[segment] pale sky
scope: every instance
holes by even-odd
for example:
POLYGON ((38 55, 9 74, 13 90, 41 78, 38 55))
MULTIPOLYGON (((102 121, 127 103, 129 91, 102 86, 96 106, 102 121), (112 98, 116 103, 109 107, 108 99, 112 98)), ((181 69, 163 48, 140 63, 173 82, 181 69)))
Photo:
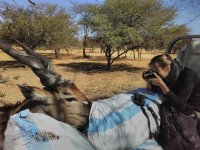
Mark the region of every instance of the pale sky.
MULTIPOLYGON (((176 1, 174 2, 180 4, 180 8, 178 12, 178 16, 175 22, 179 24, 186 24, 189 29, 191 30, 191 34, 200 34, 200 11, 196 11, 192 10, 195 8, 184 8, 188 6, 182 6, 183 1, 181 0, 176 1)), ((38 3, 48 3, 57 4, 62 7, 69 9, 72 5, 72 3, 100 3, 104 1, 102 0, 31 0, 37 4, 38 3)), ((25 5, 29 4, 28 1, 29 0, 0 0, 0 2, 5 1, 18 4, 19 5, 25 5)), ((168 5, 172 4, 172 0, 164 0, 168 5)))

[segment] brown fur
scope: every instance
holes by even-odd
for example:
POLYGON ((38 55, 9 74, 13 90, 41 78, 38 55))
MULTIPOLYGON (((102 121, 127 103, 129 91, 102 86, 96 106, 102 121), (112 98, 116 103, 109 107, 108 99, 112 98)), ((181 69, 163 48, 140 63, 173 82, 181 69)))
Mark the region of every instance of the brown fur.
POLYGON ((80 92, 77 87, 73 84, 69 85, 71 86, 64 87, 60 87, 58 88, 59 92, 48 89, 41 89, 36 87, 24 86, 20 86, 20 91, 21 89, 22 93, 26 99, 22 102, 18 102, 15 104, 5 104, 4 102, 4 106, 0 107, 0 140, 4 140, 4 133, 10 116, 28 108, 32 112, 43 113, 52 117, 58 120, 69 124, 82 131, 87 125, 88 121, 88 118, 90 110, 90 106, 89 104, 85 104, 84 101, 88 99, 80 92))
POLYGON ((31 112, 37 112, 46 114, 58 120, 69 124, 79 129, 83 129, 87 125, 90 108, 87 97, 77 88, 75 84, 67 80, 63 80, 59 74, 55 72, 51 65, 51 61, 43 56, 36 53, 24 44, 16 39, 12 38, 18 44, 26 51, 26 56, 22 53, 11 48, 11 45, 5 43, 0 40, 0 47, 4 52, 12 57, 17 60, 30 67, 32 70, 40 79, 41 84, 44 86, 44 89, 34 87, 18 85, 21 91, 25 98, 23 102, 12 105, 7 105, 4 103, 0 111, 0 120, 1 118, 0 127, 0 134, 2 138, 6 128, 7 122, 10 116, 22 110, 29 108, 31 112))

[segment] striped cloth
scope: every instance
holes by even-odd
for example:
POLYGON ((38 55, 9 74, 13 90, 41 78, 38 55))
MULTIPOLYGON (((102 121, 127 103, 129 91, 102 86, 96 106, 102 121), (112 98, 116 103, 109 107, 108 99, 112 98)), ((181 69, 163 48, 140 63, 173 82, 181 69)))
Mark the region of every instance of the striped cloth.
POLYGON ((13 115, 9 120, 5 133, 4 150, 94 150, 95 148, 80 132, 71 126, 67 124, 58 121, 49 116, 39 113, 31 113, 28 109, 23 111, 22 111, 17 114, 13 115))
MULTIPOLYGON (((149 133, 147 119, 142 112, 139 106, 136 105, 132 102, 131 97, 136 92, 145 95, 145 103, 152 107, 154 111, 159 118, 159 105, 163 102, 163 97, 155 93, 153 93, 141 88, 125 94, 116 95, 108 99, 104 100, 100 100, 93 103, 91 109, 89 118, 88 137, 91 142, 99 149, 104 150, 115 150, 130 149, 135 147, 145 142, 149 137, 149 133)), ((151 130, 152 133, 155 132, 157 128, 156 123, 150 112, 145 108, 150 120, 151 130)), ((160 120, 158 120, 158 121, 160 125, 160 120)))
MULTIPOLYGON (((58 121, 46 115, 38 113, 32 113, 28 110, 25 110, 16 114, 11 117, 7 125, 5 133, 4 150, 92 150, 96 149, 105 150, 121 150, 125 149, 138 150, 146 149, 151 150, 161 150, 162 148, 154 141, 148 140, 149 134, 148 130, 147 119, 141 111, 142 110, 131 101, 131 96, 136 92, 137 92, 146 96, 145 101, 148 105, 152 107, 155 112, 158 116, 159 110, 159 104, 161 104, 163 99, 159 94, 149 92, 145 89, 138 89, 128 93, 116 95, 108 99, 104 100, 100 100, 96 102, 93 102, 90 113, 88 131, 88 136, 89 140, 84 137, 79 131, 69 125, 58 121)), ((150 120, 151 124, 151 130, 152 132, 156 131, 156 124, 150 112, 146 110, 150 120)))

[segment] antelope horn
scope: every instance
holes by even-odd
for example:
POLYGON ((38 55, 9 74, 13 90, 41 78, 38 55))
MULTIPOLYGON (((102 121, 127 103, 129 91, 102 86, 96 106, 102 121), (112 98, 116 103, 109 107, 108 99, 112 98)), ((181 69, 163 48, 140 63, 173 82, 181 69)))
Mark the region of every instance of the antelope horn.
POLYGON ((15 59, 21 62, 30 67, 35 74, 39 77, 41 82, 43 86, 51 88, 57 87, 56 86, 63 82, 60 75, 53 70, 50 60, 36 53, 29 48, 24 44, 17 40, 13 38, 12 38, 15 42, 19 44, 26 52, 28 54, 24 54, 11 48, 11 45, 9 44, 4 44, 1 40, 0 43, 0 49, 2 49, 5 53, 9 55, 15 59))
POLYGON ((43 67, 45 68, 49 68, 48 70, 50 70, 54 72, 52 67, 50 68, 49 67, 49 66, 51 62, 45 57, 38 54, 24 44, 16 39, 12 37, 10 38, 12 39, 20 46, 25 50, 27 54, 34 56, 39 60, 37 61, 40 61, 41 62, 43 67))
POLYGON ((37 55, 37 53, 36 53, 31 49, 24 44, 13 37, 10 38, 13 40, 23 48, 28 54, 33 55, 37 55))
POLYGON ((31 67, 38 68, 38 69, 43 67, 42 64, 38 63, 36 63, 37 61, 38 60, 34 57, 30 55, 26 55, 17 51, 13 49, 12 49, 10 44, 4 44, 1 40, 0 42, 0 49, 10 56, 19 61, 31 67))

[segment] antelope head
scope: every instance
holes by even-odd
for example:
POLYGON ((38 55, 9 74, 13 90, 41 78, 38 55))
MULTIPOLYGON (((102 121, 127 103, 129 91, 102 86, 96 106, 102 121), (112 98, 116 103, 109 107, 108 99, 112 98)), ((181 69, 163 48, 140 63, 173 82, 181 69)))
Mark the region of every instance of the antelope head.
MULTIPOLYGON (((75 127, 75 128, 82 129, 86 127, 90 109, 90 105, 86 104, 81 101, 77 101, 72 97, 68 97, 68 95, 62 93, 56 92, 52 90, 42 89, 35 87, 25 86, 19 85, 19 87, 26 100, 25 101, 22 105, 10 113, 14 114, 18 112, 27 108, 28 108, 33 112, 38 112, 46 114, 58 120, 69 124, 75 127)), ((72 85, 71 89, 75 88, 76 91, 76 87, 72 85)))
POLYGON ((0 49, 12 57, 30 67, 35 75, 36 75, 40 78, 41 84, 45 87, 42 89, 35 87, 19 85, 21 91, 25 98, 25 101, 18 106, 11 109, 11 108, 7 111, 8 117, 11 115, 28 108, 33 112, 41 112, 51 116, 56 119, 63 122, 70 124, 75 127, 81 129, 87 124, 87 120, 89 115, 90 108, 90 104, 87 98, 76 86, 72 81, 68 80, 63 80, 59 74, 55 72, 51 64, 50 60, 45 57, 38 54, 19 41, 13 38, 13 40, 23 48, 26 52, 26 54, 20 52, 13 49, 9 44, 5 44, 4 42, 0 42, 0 49))

